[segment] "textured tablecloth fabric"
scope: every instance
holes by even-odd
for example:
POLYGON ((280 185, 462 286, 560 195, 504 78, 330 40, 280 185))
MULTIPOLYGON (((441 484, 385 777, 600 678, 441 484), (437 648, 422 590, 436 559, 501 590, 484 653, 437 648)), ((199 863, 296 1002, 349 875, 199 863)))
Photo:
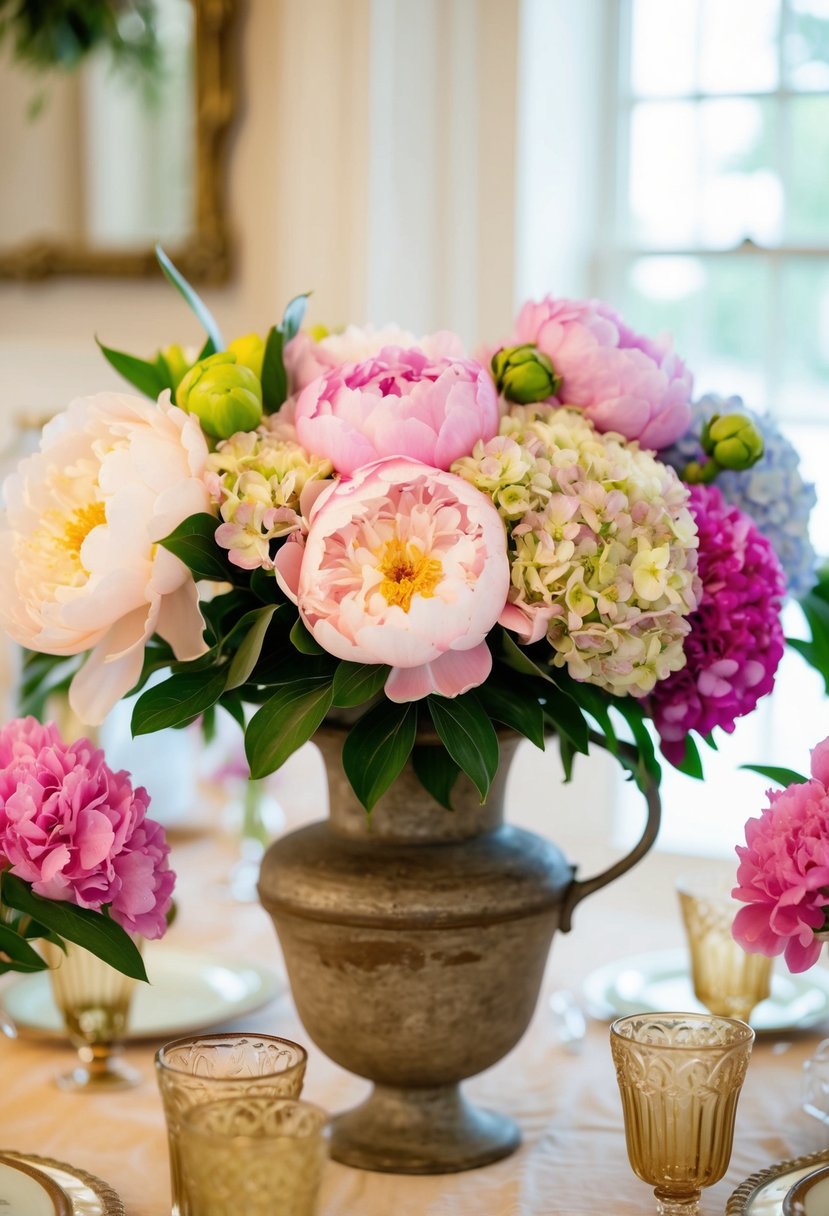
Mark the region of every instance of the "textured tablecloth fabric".
MULTIPOLYGON (((609 1051, 607 1023, 590 1020, 581 1052, 574 1054, 558 1041, 548 1006, 549 992, 564 987, 578 994, 583 977, 596 965, 634 953, 682 944, 682 933, 673 890, 675 875, 706 864, 653 852, 635 871, 578 908, 573 933, 556 937, 547 970, 544 991, 531 1027, 519 1046, 495 1068, 466 1084, 470 1097, 515 1115, 523 1128, 524 1144, 514 1156, 493 1166, 461 1175, 414 1178, 367 1173, 332 1164, 327 1168, 320 1209, 322 1216, 628 1216, 655 1210, 651 1190, 632 1175, 626 1156, 619 1099, 609 1051)), ((153 1068, 154 1044, 131 1046, 126 1057, 145 1077, 137 1090, 105 1095, 67 1094, 56 1090, 52 1077, 71 1063, 71 1049, 52 1042, 0 1039, 0 1147, 57 1158, 97 1174, 120 1192, 128 1216, 162 1216, 170 1211, 166 1134, 153 1068)), ((829 1027, 793 1034, 768 1036, 757 1043, 739 1108, 733 1158, 727 1177, 704 1195, 703 1212, 722 1214, 728 1195, 746 1176, 780 1159, 829 1146, 829 1131, 799 1111, 802 1064, 829 1027)), ((232 856, 231 843, 214 832, 196 830, 175 839, 173 859, 180 876, 180 916, 167 941, 170 947, 218 953, 282 966, 271 923, 257 904, 233 904, 222 890, 232 856)), ((332 1111, 354 1104, 367 1091, 366 1083, 342 1071, 311 1046, 305 1096, 332 1111)), ((276 1033, 309 1044, 287 991, 267 1008, 228 1028, 276 1033)), ((585 839, 583 858, 597 866, 613 854, 601 841, 585 839)))

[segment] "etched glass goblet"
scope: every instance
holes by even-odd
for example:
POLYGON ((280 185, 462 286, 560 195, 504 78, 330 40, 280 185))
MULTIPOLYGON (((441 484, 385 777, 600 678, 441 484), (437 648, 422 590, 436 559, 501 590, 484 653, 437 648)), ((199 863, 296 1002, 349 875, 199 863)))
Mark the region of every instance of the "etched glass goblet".
POLYGON ((315 1216, 323 1168, 327 1158, 326 1113, 308 1102, 264 1098, 251 1095, 196 1106, 184 1114, 180 1131, 180 1151, 184 1192, 192 1216, 258 1216, 315 1216))
POLYGON ((181 1174, 180 1135, 185 1115, 196 1107, 210 1103, 260 1098, 272 1102, 277 1099, 297 1099, 301 1093, 307 1060, 306 1049, 291 1041, 273 1036, 246 1033, 227 1033, 182 1038, 160 1048, 155 1057, 158 1082, 168 1129, 173 1207, 173 1216, 199 1216, 199 1211, 190 1207, 181 1174))
POLYGON ((660 1216, 698 1216, 701 1190, 716 1183, 725 1174, 731 1155, 736 1109, 755 1034, 744 1022, 705 1014, 667 1013, 633 1015, 617 1020, 611 1027, 611 1048, 622 1101, 627 1149, 631 1166, 638 1177, 654 1187, 660 1216))
POLYGON ((55 1078, 58 1087, 65 1090, 112 1090, 130 1088, 140 1083, 142 1074, 125 1063, 119 1052, 128 1027, 129 1010, 137 981, 124 975, 85 949, 66 942, 66 951, 45 939, 39 945, 50 968, 49 975, 54 1001, 61 1015, 67 1036, 78 1053, 79 1061, 71 1071, 55 1078))
POLYGON ((712 875, 699 878, 678 880, 677 888, 690 954, 692 981, 696 997, 711 1013, 748 1021, 754 1007, 770 995, 773 959, 758 953, 747 953, 732 937, 732 925, 736 912, 741 905, 730 896, 733 874, 728 881, 716 870, 712 875))

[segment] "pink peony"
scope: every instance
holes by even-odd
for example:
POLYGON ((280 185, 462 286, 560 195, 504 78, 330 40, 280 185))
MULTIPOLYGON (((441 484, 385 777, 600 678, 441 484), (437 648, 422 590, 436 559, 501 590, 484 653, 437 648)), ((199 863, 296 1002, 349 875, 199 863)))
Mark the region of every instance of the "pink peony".
POLYGON ((309 531, 304 541, 296 532, 279 550, 275 563, 278 582, 299 607, 301 616, 318 643, 334 656, 357 663, 388 664, 392 669, 384 688, 392 701, 413 701, 435 692, 451 698, 483 683, 491 671, 492 658, 484 639, 506 604, 510 578, 504 527, 490 499, 458 476, 397 457, 359 469, 352 479, 334 484, 319 495, 309 513, 309 531))
MULTIPOLYGON (((388 325, 376 330, 371 324, 364 327, 349 325, 341 332, 330 333, 316 341, 309 331, 301 331, 285 346, 284 357, 291 393, 296 394, 318 377, 343 364, 362 362, 378 354, 385 346, 408 347, 420 345, 415 335, 394 325, 388 325)), ((457 353, 464 355, 461 348, 457 353)))
POLYGON ((824 929, 829 889, 829 737, 812 752, 812 780, 777 791, 769 791, 769 806, 745 824, 746 846, 736 846, 739 864, 733 896, 748 905, 737 912, 733 928, 734 937, 745 950, 772 956, 785 952, 785 963, 792 972, 802 972, 816 963, 823 943, 814 934, 824 929))
POLYGON ((687 732, 694 730, 704 736, 717 726, 732 732, 737 718, 752 711, 760 697, 771 691, 785 645, 780 617, 786 579, 770 542, 760 534, 753 522, 735 507, 726 503, 716 486, 691 486, 689 505, 699 533, 698 572, 702 582, 702 594, 698 609, 690 616, 691 630, 684 642, 686 665, 656 686, 650 699, 650 709, 660 735, 663 753, 675 764, 682 760, 687 732))
POLYGON ((692 375, 674 352, 668 336, 655 340, 632 332, 610 306, 598 300, 555 299, 549 295, 539 302, 529 301, 520 310, 512 333, 505 346, 533 343, 552 360, 555 372, 563 378, 559 398, 563 404, 580 408, 600 431, 614 431, 657 451, 679 439, 689 429, 692 375))
POLYGON ((195 582, 186 566, 158 543, 189 515, 212 510, 203 477, 208 449, 197 420, 170 405, 168 393, 156 404, 126 394, 104 393, 75 401, 44 428, 39 451, 25 459, 4 485, 8 527, 0 539, 0 569, 4 585, 0 618, 14 640, 31 650, 66 656, 90 652, 69 688, 72 709, 84 723, 97 724, 138 679, 142 668, 145 643, 155 632, 170 644, 179 660, 195 658, 206 650, 195 582))
POLYGON ((108 905, 113 918, 130 932, 154 939, 164 934, 175 878, 168 864, 169 849, 161 825, 145 816, 150 799, 142 786, 134 790, 127 772, 110 770, 101 751, 85 738, 68 745, 61 740, 54 723, 43 727, 30 718, 10 723, 0 731, 0 865, 6 865, 40 896, 97 910, 108 905))
POLYGON ((373 359, 336 368, 306 386, 296 401, 294 420, 299 443, 309 452, 329 459, 338 473, 349 475, 362 466, 384 457, 403 456, 447 471, 453 460, 469 453, 479 439, 488 440, 497 433, 500 415, 499 400, 486 369, 474 361, 421 348, 386 347, 373 359))

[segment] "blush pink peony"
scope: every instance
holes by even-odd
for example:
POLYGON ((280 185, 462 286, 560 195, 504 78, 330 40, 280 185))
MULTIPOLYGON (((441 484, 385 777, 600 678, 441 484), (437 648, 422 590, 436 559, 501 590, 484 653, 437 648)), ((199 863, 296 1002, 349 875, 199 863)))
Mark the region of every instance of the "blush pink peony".
POLYGON ((136 681, 141 671, 145 643, 154 632, 170 643, 178 659, 195 658, 205 650, 195 582, 184 564, 157 543, 191 514, 212 510, 203 477, 208 451, 198 421, 170 405, 168 393, 156 405, 126 394, 107 393, 75 401, 44 428, 40 450, 23 461, 6 483, 7 528, 0 539, 0 566, 4 587, 0 618, 13 640, 30 649, 56 655, 91 653, 71 684, 70 703, 81 721, 96 725, 136 681))
POLYGON ((348 325, 342 332, 329 333, 317 341, 308 331, 301 331, 285 346, 284 358, 291 394, 298 393, 316 378, 343 364, 362 362, 376 355, 386 346, 409 347, 420 345, 415 335, 393 324, 381 327, 348 325))
POLYGON ((520 310, 512 333, 505 345, 534 344, 551 359, 555 372, 563 378, 558 397, 563 404, 580 408, 599 430, 616 432, 649 448, 659 450, 685 435, 691 421, 690 402, 693 384, 692 375, 674 352, 669 337, 654 340, 631 331, 609 304, 596 300, 569 300, 548 296, 539 302, 529 301, 520 310))
POLYGON ((501 409, 490 376, 480 364, 453 354, 440 353, 436 339, 427 347, 387 347, 371 359, 338 367, 310 383, 296 399, 294 421, 298 440, 308 452, 329 459, 340 474, 349 475, 362 466, 384 457, 404 456, 446 471, 454 460, 471 451, 478 439, 486 441, 497 433, 501 409))
POLYGON ((734 937, 746 951, 774 956, 784 952, 786 964, 792 972, 802 972, 816 963, 823 944, 814 934, 824 930, 829 902, 829 737, 812 751, 812 779, 780 791, 769 791, 769 806, 745 824, 746 845, 737 847, 739 862, 734 897, 748 905, 738 911, 733 926, 734 937))
POLYGON ((53 723, 43 728, 32 718, 10 723, 0 731, 0 867, 7 866, 40 896, 97 910, 107 906, 115 920, 130 932, 154 939, 164 934, 175 878, 168 862, 169 850, 161 825, 146 816, 149 798, 144 787, 134 789, 126 772, 115 772, 106 765, 103 752, 86 739, 64 744, 53 723))
POLYGON ((504 527, 490 499, 461 478, 411 460, 394 457, 360 469, 350 478, 322 491, 310 511, 307 537, 294 534, 278 552, 275 565, 279 584, 298 605, 302 618, 318 643, 334 656, 357 663, 388 664, 392 669, 384 687, 387 697, 396 702, 414 701, 434 692, 451 698, 485 682, 493 664, 485 639, 506 604, 510 578, 504 527))

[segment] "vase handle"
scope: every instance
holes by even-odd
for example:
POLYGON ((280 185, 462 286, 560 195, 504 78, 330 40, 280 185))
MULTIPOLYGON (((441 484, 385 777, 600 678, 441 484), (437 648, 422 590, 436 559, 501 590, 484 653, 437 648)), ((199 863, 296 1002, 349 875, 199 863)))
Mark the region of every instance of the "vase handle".
POLYGON ((628 871, 644 857, 655 842, 661 820, 661 801, 657 782, 648 775, 646 789, 643 791, 647 806, 647 816, 642 835, 632 850, 623 858, 597 875, 587 879, 573 879, 564 896, 559 927, 562 932, 569 932, 572 926, 572 914, 577 905, 588 896, 607 885, 628 871))

